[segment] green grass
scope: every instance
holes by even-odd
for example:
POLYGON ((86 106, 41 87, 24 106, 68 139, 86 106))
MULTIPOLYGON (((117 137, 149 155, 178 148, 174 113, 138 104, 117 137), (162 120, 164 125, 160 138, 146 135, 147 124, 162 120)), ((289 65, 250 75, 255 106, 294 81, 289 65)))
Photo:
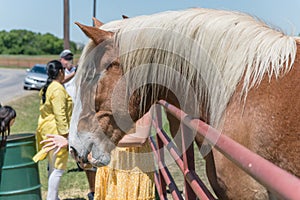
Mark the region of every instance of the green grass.
MULTIPOLYGON (((28 133, 35 133, 37 126, 38 119, 39 113, 39 101, 38 92, 34 92, 34 93, 11 102, 5 105, 10 105, 15 109, 17 113, 17 117, 15 123, 11 128, 11 134, 28 133)), ((85 172, 77 172, 77 166, 73 159, 70 156, 68 163, 66 172, 63 176, 61 180, 60 187, 59 191, 61 199, 78 199, 82 200, 87 198, 86 196, 88 192, 88 184, 85 172)), ((38 163, 39 167, 39 172, 41 185, 42 195, 43 199, 46 199, 47 183, 48 180, 47 175, 47 160, 43 160, 38 163)))
POLYGON ((34 93, 29 95, 18 99, 14 101, 10 102, 9 106, 10 105, 16 110, 17 116, 14 124, 11 128, 11 134, 22 133, 27 132, 31 133, 35 133, 36 127, 37 129, 37 124, 39 113, 39 101, 38 92, 34 93))

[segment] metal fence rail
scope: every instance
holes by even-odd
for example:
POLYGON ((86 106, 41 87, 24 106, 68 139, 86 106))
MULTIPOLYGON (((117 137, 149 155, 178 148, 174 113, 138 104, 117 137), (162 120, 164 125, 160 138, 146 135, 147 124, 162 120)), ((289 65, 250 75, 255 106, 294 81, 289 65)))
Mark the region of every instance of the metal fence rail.
POLYGON ((197 119, 191 119, 187 114, 163 100, 158 103, 165 108, 170 113, 180 120, 182 125, 182 142, 183 149, 187 149, 181 156, 176 146, 162 129, 161 120, 161 115, 159 111, 156 112, 156 116, 154 124, 157 134, 156 141, 158 145, 155 144, 154 138, 151 138, 150 142, 155 154, 159 169, 156 175, 156 184, 160 198, 161 199, 166 199, 166 185, 168 185, 174 199, 183 199, 164 163, 164 156, 163 145, 166 147, 176 162, 183 174, 185 179, 185 199, 196 199, 196 196, 201 199, 215 199, 197 175, 194 169, 194 158, 193 145, 187 148, 184 148, 186 144, 185 138, 191 129, 196 130, 198 135, 199 134, 207 139, 206 140, 225 156, 264 186, 275 195, 284 199, 289 199, 296 200, 300 199, 300 179, 282 169, 246 148, 225 135, 222 134, 202 121, 197 119))

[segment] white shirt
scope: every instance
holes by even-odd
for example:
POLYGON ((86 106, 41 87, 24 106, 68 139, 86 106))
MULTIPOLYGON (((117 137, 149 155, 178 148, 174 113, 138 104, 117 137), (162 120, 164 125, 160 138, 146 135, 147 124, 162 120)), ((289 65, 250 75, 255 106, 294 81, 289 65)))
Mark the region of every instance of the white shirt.
MULTIPOLYGON (((75 94, 75 89, 74 76, 73 78, 68 81, 69 82, 64 83, 64 86, 66 90, 71 97, 74 102, 75 94)), ((76 69, 76 67, 72 67, 70 70, 66 68, 65 69, 65 76, 70 74, 73 73, 76 69)))

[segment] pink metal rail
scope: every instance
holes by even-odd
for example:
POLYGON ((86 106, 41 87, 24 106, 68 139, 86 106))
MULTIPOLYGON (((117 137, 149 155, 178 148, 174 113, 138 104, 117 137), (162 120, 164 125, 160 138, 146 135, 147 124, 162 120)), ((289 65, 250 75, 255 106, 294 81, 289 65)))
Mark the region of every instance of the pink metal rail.
POLYGON ((166 194, 166 186, 169 186, 173 199, 183 199, 164 162, 164 156, 163 145, 166 147, 182 172, 185 179, 185 195, 184 199, 196 199, 197 196, 200 199, 215 199, 195 172, 193 145, 194 144, 187 144, 184 136, 191 135, 190 129, 195 130, 202 136, 219 151, 238 166, 264 186, 275 195, 284 199, 299 200, 300 198, 300 179, 278 167, 260 156, 254 153, 225 135, 219 133, 219 132, 202 121, 197 119, 191 119, 187 114, 163 100, 158 103, 163 106, 166 110, 182 122, 182 145, 183 149, 187 149, 181 156, 180 152, 161 127, 161 115, 159 111, 156 112, 157 116, 155 119, 154 124, 157 133, 156 142, 155 142, 154 138, 150 138, 150 142, 153 149, 155 157, 157 161, 159 169, 155 177, 156 186, 157 186, 160 199, 167 199, 166 194), (188 149, 186 145, 190 145, 188 149))

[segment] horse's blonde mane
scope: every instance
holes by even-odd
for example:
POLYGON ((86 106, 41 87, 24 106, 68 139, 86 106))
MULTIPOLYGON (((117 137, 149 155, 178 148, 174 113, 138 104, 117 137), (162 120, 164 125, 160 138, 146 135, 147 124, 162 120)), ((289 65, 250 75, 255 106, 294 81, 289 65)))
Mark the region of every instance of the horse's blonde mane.
POLYGON ((141 85, 151 82, 162 84, 167 87, 171 87, 177 84, 184 84, 184 87, 192 87, 195 92, 196 101, 206 101, 207 111, 210 117, 209 121, 214 126, 218 126, 228 103, 239 82, 242 81, 243 86, 241 95, 247 96, 248 91, 253 87, 259 84, 265 75, 276 78, 288 72, 291 68, 294 62, 296 51, 296 43, 294 38, 285 35, 281 32, 270 28, 265 24, 249 15, 236 12, 206 9, 189 9, 182 11, 165 12, 153 15, 136 17, 109 23, 101 27, 101 29, 115 31, 115 41, 120 51, 121 63, 125 73, 129 74, 134 83, 141 85), (135 67, 148 65, 149 71, 131 70, 135 67), (185 81, 179 80, 175 76, 174 70, 180 72, 185 81), (165 65, 164 69, 155 67, 154 63, 165 65))

